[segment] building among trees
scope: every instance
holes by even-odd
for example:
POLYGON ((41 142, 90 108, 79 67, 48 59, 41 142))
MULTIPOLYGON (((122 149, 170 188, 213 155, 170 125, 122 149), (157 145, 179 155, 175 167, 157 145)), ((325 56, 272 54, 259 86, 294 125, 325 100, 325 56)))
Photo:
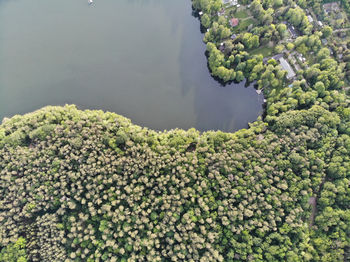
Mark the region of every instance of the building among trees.
POLYGON ((280 58, 279 59, 280 63, 282 67, 286 72, 287 70, 287 78, 290 79, 291 79, 297 75, 295 73, 287 61, 282 57, 280 58))
POLYGON ((230 20, 230 24, 232 27, 236 27, 239 23, 239 19, 237 18, 233 18, 230 20))

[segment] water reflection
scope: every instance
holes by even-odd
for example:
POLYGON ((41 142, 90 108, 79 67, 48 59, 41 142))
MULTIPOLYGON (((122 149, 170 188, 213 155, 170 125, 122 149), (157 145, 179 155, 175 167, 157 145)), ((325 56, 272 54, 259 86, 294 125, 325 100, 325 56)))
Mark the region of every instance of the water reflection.
MULTIPOLYGON (((200 130, 207 130, 216 129, 228 131, 234 131, 239 129, 248 127, 248 122, 252 122, 256 120, 257 116, 262 110, 263 96, 256 94, 255 89, 251 86, 246 88, 244 82, 238 84, 232 83, 223 86, 212 78, 208 72, 207 64, 207 60, 205 56, 205 45, 202 41, 203 35, 200 31, 200 23, 196 17, 197 23, 188 23, 188 26, 184 28, 182 45, 182 49, 180 57, 180 64, 184 65, 181 70, 182 88, 185 95, 189 87, 195 87, 195 103, 196 127, 200 130), (194 42, 188 41, 187 36, 195 32, 194 42)), ((188 17, 190 12, 187 10, 188 17)))
POLYGON ((253 122, 262 110, 262 96, 258 96, 252 88, 245 88, 243 84, 233 84, 223 87, 210 76, 205 55, 205 46, 202 42, 203 36, 199 29, 199 21, 191 15, 191 3, 187 0, 117 0, 95 1, 94 6, 88 6, 86 1, 18 0, 1 4, 0 13, 0 117, 29 112, 46 105, 61 105, 72 102, 82 108, 100 109, 112 111, 130 118, 134 123, 160 130, 178 127, 186 129, 194 127, 200 130, 217 130, 232 131, 246 127, 248 122, 253 122))

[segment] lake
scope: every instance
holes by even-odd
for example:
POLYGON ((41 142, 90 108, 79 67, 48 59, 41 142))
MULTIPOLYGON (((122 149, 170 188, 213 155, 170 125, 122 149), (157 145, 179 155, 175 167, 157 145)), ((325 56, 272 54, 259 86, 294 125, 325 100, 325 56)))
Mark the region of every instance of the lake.
POLYGON ((262 112, 263 96, 257 94, 252 87, 246 88, 243 83, 222 86, 212 78, 208 70, 205 54, 205 45, 202 41, 203 35, 200 31, 200 24, 198 19, 192 16, 191 0, 95 0, 93 5, 89 6, 87 0, 15 0, 0 0, 0 119, 33 111, 47 105, 75 104, 82 109, 99 109, 115 112, 131 119, 133 123, 158 130, 171 129, 176 127, 186 129, 194 127, 202 131, 211 130, 233 131, 248 127, 247 122, 253 122, 262 112))

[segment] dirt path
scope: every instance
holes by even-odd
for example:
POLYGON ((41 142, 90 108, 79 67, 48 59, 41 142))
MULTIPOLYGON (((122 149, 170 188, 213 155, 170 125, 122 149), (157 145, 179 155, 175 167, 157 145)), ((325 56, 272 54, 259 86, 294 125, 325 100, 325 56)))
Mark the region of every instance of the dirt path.
POLYGON ((238 20, 242 21, 247 20, 251 18, 254 19, 254 17, 253 16, 249 16, 241 19, 238 20))
POLYGON ((350 29, 350 28, 345 28, 341 29, 337 29, 333 31, 333 33, 342 32, 349 31, 350 29))
POLYGON ((315 197, 310 197, 308 202, 312 207, 312 212, 310 218, 310 227, 312 227, 314 225, 315 219, 317 212, 317 201, 319 198, 323 188, 325 181, 326 183, 326 176, 327 178, 326 174, 322 180, 321 184, 320 184, 318 192, 317 192, 315 197))
POLYGON ((310 222, 309 226, 312 227, 314 224, 315 218, 317 211, 317 201, 316 197, 310 197, 308 202, 312 207, 312 212, 310 218, 310 222))

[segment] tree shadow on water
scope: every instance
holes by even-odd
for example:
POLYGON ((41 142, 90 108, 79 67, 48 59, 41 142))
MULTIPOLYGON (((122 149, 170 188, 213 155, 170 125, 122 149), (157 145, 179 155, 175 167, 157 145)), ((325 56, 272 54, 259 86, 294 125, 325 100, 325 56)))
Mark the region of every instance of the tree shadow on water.
POLYGON ((197 14, 191 8, 192 16, 189 16, 183 31, 182 36, 181 51, 179 57, 181 84, 182 95, 184 96, 194 93, 194 110, 196 119, 195 128, 202 131, 211 130, 219 130, 231 132, 248 127, 248 122, 253 122, 262 112, 263 96, 257 94, 252 84, 247 83, 248 87, 245 86, 246 82, 236 83, 235 82, 225 83, 210 75, 206 54, 206 46, 203 42, 203 35, 198 27, 199 22, 197 14))

